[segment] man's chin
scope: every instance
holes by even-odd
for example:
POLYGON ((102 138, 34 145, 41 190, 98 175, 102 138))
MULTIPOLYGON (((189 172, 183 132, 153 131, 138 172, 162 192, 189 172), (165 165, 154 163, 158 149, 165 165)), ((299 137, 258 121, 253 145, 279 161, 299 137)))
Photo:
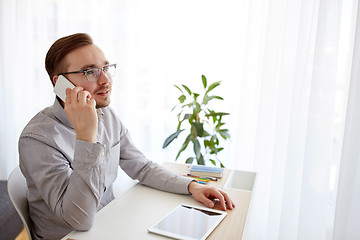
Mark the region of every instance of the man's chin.
POLYGON ((107 107, 110 103, 110 99, 107 99, 103 101, 96 102, 96 109, 107 107))

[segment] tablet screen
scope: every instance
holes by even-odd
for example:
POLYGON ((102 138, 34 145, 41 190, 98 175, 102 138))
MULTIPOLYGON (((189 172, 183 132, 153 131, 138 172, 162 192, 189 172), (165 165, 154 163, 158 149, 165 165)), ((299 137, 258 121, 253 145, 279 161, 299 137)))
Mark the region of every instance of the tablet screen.
POLYGON ((171 212, 165 217, 152 227, 148 229, 151 232, 175 238, 182 239, 205 239, 221 221, 226 215, 226 212, 205 208, 192 206, 183 204, 178 206, 171 212))

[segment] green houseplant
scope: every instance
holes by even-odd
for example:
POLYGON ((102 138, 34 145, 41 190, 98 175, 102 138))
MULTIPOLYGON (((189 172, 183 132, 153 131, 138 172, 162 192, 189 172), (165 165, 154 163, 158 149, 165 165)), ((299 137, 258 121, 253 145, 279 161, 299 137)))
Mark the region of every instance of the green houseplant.
POLYGON ((229 130, 224 127, 223 117, 230 114, 229 113, 221 112, 217 112, 209 108, 209 103, 214 100, 223 100, 222 97, 215 95, 210 95, 210 92, 215 88, 220 85, 221 81, 214 82, 208 85, 206 77, 202 74, 203 94, 201 95, 192 91, 185 85, 181 85, 181 87, 174 85, 179 91, 181 95, 178 98, 179 102, 172 110, 172 111, 176 110, 178 112, 177 117, 178 123, 176 132, 167 137, 162 147, 165 148, 184 131, 188 129, 188 134, 179 151, 176 157, 176 161, 182 152, 188 147, 190 142, 193 144, 194 155, 186 159, 186 163, 192 164, 195 159, 198 165, 206 165, 206 161, 210 161, 215 167, 219 163, 221 167, 224 167, 223 163, 218 159, 217 154, 224 149, 220 144, 221 138, 225 140, 230 138, 229 130))

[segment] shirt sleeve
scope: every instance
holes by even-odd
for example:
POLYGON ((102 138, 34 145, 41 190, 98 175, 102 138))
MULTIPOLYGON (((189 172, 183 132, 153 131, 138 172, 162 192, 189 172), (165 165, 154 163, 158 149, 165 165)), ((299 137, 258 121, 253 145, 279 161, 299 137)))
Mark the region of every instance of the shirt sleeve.
POLYGON ((43 137, 35 135, 25 135, 20 138, 19 143, 20 166, 29 184, 39 192, 42 198, 57 217, 74 229, 79 230, 87 230, 91 228, 95 214, 104 190, 104 153, 104 145, 75 140, 75 148, 73 156, 65 156, 66 153, 58 149, 43 137), (71 163, 68 158, 74 159, 71 163))
POLYGON ((145 185, 165 191, 170 192, 182 194, 189 194, 188 187, 192 179, 184 177, 174 173, 155 163, 146 159, 144 155, 138 150, 132 142, 127 130, 121 138, 120 143, 120 160, 119 164, 122 169, 133 179, 138 179, 141 184, 145 185))

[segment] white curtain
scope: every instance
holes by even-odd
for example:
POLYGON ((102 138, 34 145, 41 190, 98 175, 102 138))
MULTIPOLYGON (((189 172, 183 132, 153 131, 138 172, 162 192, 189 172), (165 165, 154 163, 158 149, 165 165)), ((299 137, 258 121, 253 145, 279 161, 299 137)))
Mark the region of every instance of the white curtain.
MULTIPOLYGON (((246 164, 252 164, 251 168, 259 173, 255 200, 249 216, 249 232, 245 235, 252 239, 331 239, 334 219, 334 211, 336 199, 336 189, 342 145, 345 113, 347 104, 347 92, 350 76, 355 21, 357 13, 357 1, 319 1, 285 1, 275 7, 270 3, 267 13, 265 44, 254 74, 259 80, 250 83, 256 89, 252 91, 242 88, 246 94, 258 95, 254 105, 249 107, 254 109, 252 121, 247 125, 239 124, 239 131, 237 136, 241 138, 242 128, 250 127, 252 134, 250 139, 243 138, 239 146, 245 148, 248 155, 239 159, 253 159, 246 164)), ((246 104, 247 96, 241 101, 246 104)), ((250 120, 245 114, 242 118, 250 120)))
POLYGON ((348 86, 356 86, 358 61, 353 53, 358 5, 356 0, 154 0, 80 0, 76 1, 62 0, 5 0, 0 2, 0 107, 2 115, 0 127, 0 178, 4 180, 18 163, 17 140, 25 124, 39 111, 54 102, 54 95, 44 67, 45 54, 53 41, 60 37, 77 32, 88 32, 102 49, 109 60, 118 64, 111 105, 129 129, 136 144, 151 159, 158 162, 173 161, 180 146, 180 141, 163 150, 162 143, 176 128, 176 117, 170 111, 176 102, 178 93, 172 84, 183 84, 200 89, 202 73, 211 81, 223 80, 216 93, 225 98, 214 107, 230 114, 225 120, 233 137, 220 157, 227 167, 258 172, 258 177, 244 239, 356 239, 359 235, 357 228, 356 204, 359 175, 358 152, 353 152, 360 134, 357 125, 356 105, 359 91, 352 89, 348 105, 348 86))
MULTIPOLYGON (((356 33, 351 78, 345 130, 344 141, 340 169, 338 190, 336 206, 336 211, 334 229, 334 239, 338 240, 345 239, 360 239, 359 222, 360 224, 360 149, 358 145, 360 141, 360 113, 359 109, 360 97, 360 73, 359 69, 360 63, 360 17, 358 14, 356 26, 356 33)), ((360 9, 360 4, 358 7, 358 12, 360 9)))

